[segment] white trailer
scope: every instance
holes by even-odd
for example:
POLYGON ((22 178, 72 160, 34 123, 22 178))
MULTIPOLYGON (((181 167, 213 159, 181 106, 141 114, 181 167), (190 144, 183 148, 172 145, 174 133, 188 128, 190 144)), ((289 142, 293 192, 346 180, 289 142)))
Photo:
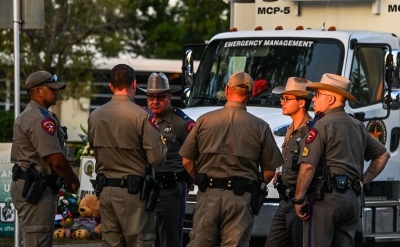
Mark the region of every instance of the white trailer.
MULTIPOLYGON (((359 224, 360 244, 372 239, 377 242, 400 240, 400 158, 399 150, 400 130, 400 65, 399 38, 395 35, 400 33, 398 22, 400 15, 400 0, 350 0, 346 1, 280 0, 237 0, 231 1, 231 32, 217 34, 205 46, 205 50, 195 75, 191 68, 191 57, 193 53, 190 45, 185 46, 187 50, 183 68, 190 88, 190 93, 185 111, 193 120, 205 113, 222 107, 225 103, 224 88, 230 75, 237 71, 245 71, 253 77, 257 91, 248 105, 248 111, 269 123, 279 146, 283 144, 284 134, 292 119, 282 115, 279 97, 270 92, 277 86, 284 86, 289 76, 298 76, 318 83, 323 73, 332 73, 344 76, 352 81, 351 93, 357 97, 361 104, 347 103, 345 110, 364 122, 370 133, 385 145, 391 156, 385 169, 365 190, 365 204, 359 224)), ((260 215, 256 217, 253 232, 253 236, 266 236, 271 218, 278 201, 278 194, 270 183, 269 195, 260 215)), ((189 231, 191 213, 195 206, 194 192, 189 198, 187 205, 187 221, 185 226, 189 231)), ((369 166, 367 161, 363 167, 369 166)))

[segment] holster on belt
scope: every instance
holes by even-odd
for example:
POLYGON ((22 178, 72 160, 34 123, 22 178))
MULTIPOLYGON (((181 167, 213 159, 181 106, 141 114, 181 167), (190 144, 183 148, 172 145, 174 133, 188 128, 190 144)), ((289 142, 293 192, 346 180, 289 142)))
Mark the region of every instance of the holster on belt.
POLYGON ((163 187, 162 187, 161 183, 153 178, 151 178, 151 188, 146 203, 146 209, 149 211, 154 211, 156 208, 158 201, 160 193, 163 187))
MULTIPOLYGON (((32 204, 37 204, 39 201, 45 189, 48 184, 49 179, 49 175, 36 171, 34 167, 35 163, 32 162, 28 168, 26 172, 31 181, 30 185, 25 197, 25 201, 32 204)), ((24 188, 23 193, 24 195, 24 191, 28 185, 27 181, 25 180, 24 188)))
POLYGON ((295 185, 288 185, 288 186, 284 184, 282 178, 280 174, 279 174, 276 182, 275 187, 277 190, 281 199, 288 203, 293 197, 294 199, 295 191, 295 185))
POLYGON ((102 173, 98 173, 96 177, 96 181, 94 190, 97 197, 99 197, 101 192, 102 192, 102 191, 106 184, 106 178, 104 174, 102 173))
POLYGON ((203 173, 198 173, 196 176, 194 183, 195 184, 199 187, 198 188, 201 192, 205 192, 208 186, 208 179, 207 174, 203 173))
POLYGON ((254 215, 258 215, 263 204, 265 200, 265 196, 266 198, 268 194, 268 189, 267 185, 263 182, 262 181, 257 183, 255 181, 252 186, 252 190, 251 197, 250 206, 252 210, 254 215))

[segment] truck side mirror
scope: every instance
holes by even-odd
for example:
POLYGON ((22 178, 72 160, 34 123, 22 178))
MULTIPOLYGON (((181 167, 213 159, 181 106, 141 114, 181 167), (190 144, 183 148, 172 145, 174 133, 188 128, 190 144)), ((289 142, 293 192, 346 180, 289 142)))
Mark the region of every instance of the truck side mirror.
POLYGON ((183 61, 183 66, 184 78, 186 83, 189 87, 193 85, 193 79, 194 81, 193 75, 194 77, 193 69, 193 65, 192 50, 187 50, 186 53, 186 55, 183 61))
POLYGON ((389 104, 391 110, 395 110, 400 109, 400 50, 392 50, 392 55, 387 54, 386 59, 386 65, 387 69, 386 76, 386 81, 387 85, 384 89, 383 108, 388 109, 389 104))

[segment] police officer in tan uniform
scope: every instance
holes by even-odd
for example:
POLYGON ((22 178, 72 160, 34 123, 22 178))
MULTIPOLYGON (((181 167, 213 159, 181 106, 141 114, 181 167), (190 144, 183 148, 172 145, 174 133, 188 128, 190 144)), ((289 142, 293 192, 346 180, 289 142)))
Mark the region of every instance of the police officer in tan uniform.
POLYGON ((133 102, 136 91, 136 82, 134 69, 124 64, 118 64, 111 71, 111 82, 109 86, 114 95, 110 101, 92 112, 89 117, 88 124, 89 144, 93 147, 96 160, 95 168, 97 175, 96 190, 100 195, 100 212, 102 220, 102 246, 154 246, 155 240, 155 213, 146 209, 146 200, 141 200, 141 197, 146 165, 159 166, 163 164, 165 160, 167 149, 152 116, 141 107, 133 102))
POLYGON ((306 135, 308 128, 306 123, 312 120, 308 113, 308 109, 311 103, 313 96, 311 92, 305 89, 312 81, 297 77, 291 77, 287 80, 286 87, 278 87, 273 89, 271 93, 281 94, 282 115, 290 116, 293 120, 286 133, 282 149, 282 155, 284 159, 284 163, 282 167, 282 173, 278 175, 278 181, 275 185, 280 195, 281 200, 273 218, 267 236, 265 247, 285 247, 296 246, 301 247, 303 243, 302 238, 302 232, 303 222, 297 216, 295 212, 294 207, 291 201, 294 196, 296 185, 297 176, 299 168, 298 162, 300 145, 300 141, 306 135))
POLYGON ((224 108, 207 113, 199 117, 194 128, 185 141, 179 152, 183 157, 183 164, 198 186, 197 204, 194 216, 194 223, 188 246, 195 247, 215 246, 219 235, 221 239, 221 246, 249 246, 249 242, 254 218, 255 207, 251 207, 254 185, 256 189, 262 179, 266 183, 271 181, 275 173, 275 169, 283 164, 282 156, 274 139, 269 124, 246 111, 246 102, 252 98, 254 85, 252 78, 244 72, 237 72, 231 76, 225 89, 226 101, 224 108), (261 175, 259 168, 263 171, 261 175))
POLYGON ((304 246, 354 246, 354 237, 358 220, 360 216, 360 198, 362 184, 368 184, 383 170, 390 156, 385 147, 376 139, 370 135, 361 122, 344 112, 345 101, 349 100, 358 103, 357 99, 349 93, 351 82, 346 78, 333 74, 327 73, 323 75, 320 83, 311 83, 308 88, 316 91, 313 100, 315 117, 309 128, 307 135, 301 143, 301 154, 299 158, 300 168, 298 176, 295 197, 292 201, 295 205, 296 214, 306 222, 303 236, 304 246), (370 164, 363 174, 363 168, 364 160, 371 160, 370 164), (307 190, 311 185, 312 191, 307 202, 305 199, 307 190), (309 210, 302 211, 309 202, 309 210))
POLYGON ((38 71, 29 75, 25 83, 25 87, 30 98, 30 102, 25 109, 15 120, 13 130, 13 142, 11 152, 11 162, 15 163, 13 170, 13 180, 11 184, 11 195, 13 203, 18 212, 21 230, 21 246, 52 246, 54 226, 54 219, 56 211, 58 198, 58 191, 61 185, 58 178, 62 178, 65 182, 64 188, 69 192, 74 193, 80 187, 80 182, 65 155, 65 138, 66 134, 61 127, 56 115, 48 110, 49 107, 56 104, 60 89, 66 88, 65 84, 57 81, 57 76, 45 71, 38 71), (34 190, 38 185, 42 185, 42 190, 34 190))
POLYGON ((162 183, 162 188, 156 210, 157 222, 157 232, 161 247, 178 247, 182 246, 183 230, 183 222, 184 218, 186 197, 188 188, 187 183, 192 184, 191 179, 184 168, 182 162, 182 158, 178 152, 190 131, 194 126, 194 121, 181 110, 171 106, 171 101, 172 93, 180 89, 170 87, 168 79, 164 73, 153 73, 149 76, 146 89, 140 89, 146 93, 147 97, 147 109, 151 111, 162 134, 165 138, 168 150, 166 162, 163 166, 155 168, 156 179, 162 183))

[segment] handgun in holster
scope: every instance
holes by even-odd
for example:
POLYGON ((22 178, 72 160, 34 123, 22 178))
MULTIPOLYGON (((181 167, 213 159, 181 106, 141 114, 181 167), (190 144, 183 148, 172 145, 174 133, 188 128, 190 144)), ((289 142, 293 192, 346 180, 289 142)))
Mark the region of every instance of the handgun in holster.
POLYGON ((102 192, 103 189, 106 184, 106 178, 104 174, 103 173, 99 173, 98 175, 97 173, 95 187, 94 189, 96 197, 99 197, 101 192, 102 192))
POLYGON ((152 184, 151 185, 152 181, 151 179, 152 177, 152 167, 148 164, 147 164, 145 169, 145 173, 144 178, 142 189, 140 195, 140 199, 148 201, 146 200, 148 199, 152 184))
MULTIPOLYGON (((29 178, 30 177, 32 181, 32 182, 28 191, 25 197, 25 201, 32 204, 37 204, 39 201, 45 189, 48 184, 49 179, 49 175, 46 174, 41 172, 36 171, 34 167, 36 163, 31 163, 26 172, 29 178)), ((24 188, 25 190, 25 185, 24 188)))
POLYGON ((250 206, 252 210, 254 215, 258 215, 265 200, 265 196, 266 198, 268 195, 268 188, 266 184, 262 181, 261 181, 257 183, 255 181, 254 185, 253 183, 251 196, 250 206))
POLYGON ((162 189, 163 188, 161 183, 153 178, 152 176, 150 179, 151 180, 150 185, 151 183, 151 189, 148 196, 146 203, 146 209, 149 211, 154 211, 156 208, 160 194, 160 192, 162 189))

